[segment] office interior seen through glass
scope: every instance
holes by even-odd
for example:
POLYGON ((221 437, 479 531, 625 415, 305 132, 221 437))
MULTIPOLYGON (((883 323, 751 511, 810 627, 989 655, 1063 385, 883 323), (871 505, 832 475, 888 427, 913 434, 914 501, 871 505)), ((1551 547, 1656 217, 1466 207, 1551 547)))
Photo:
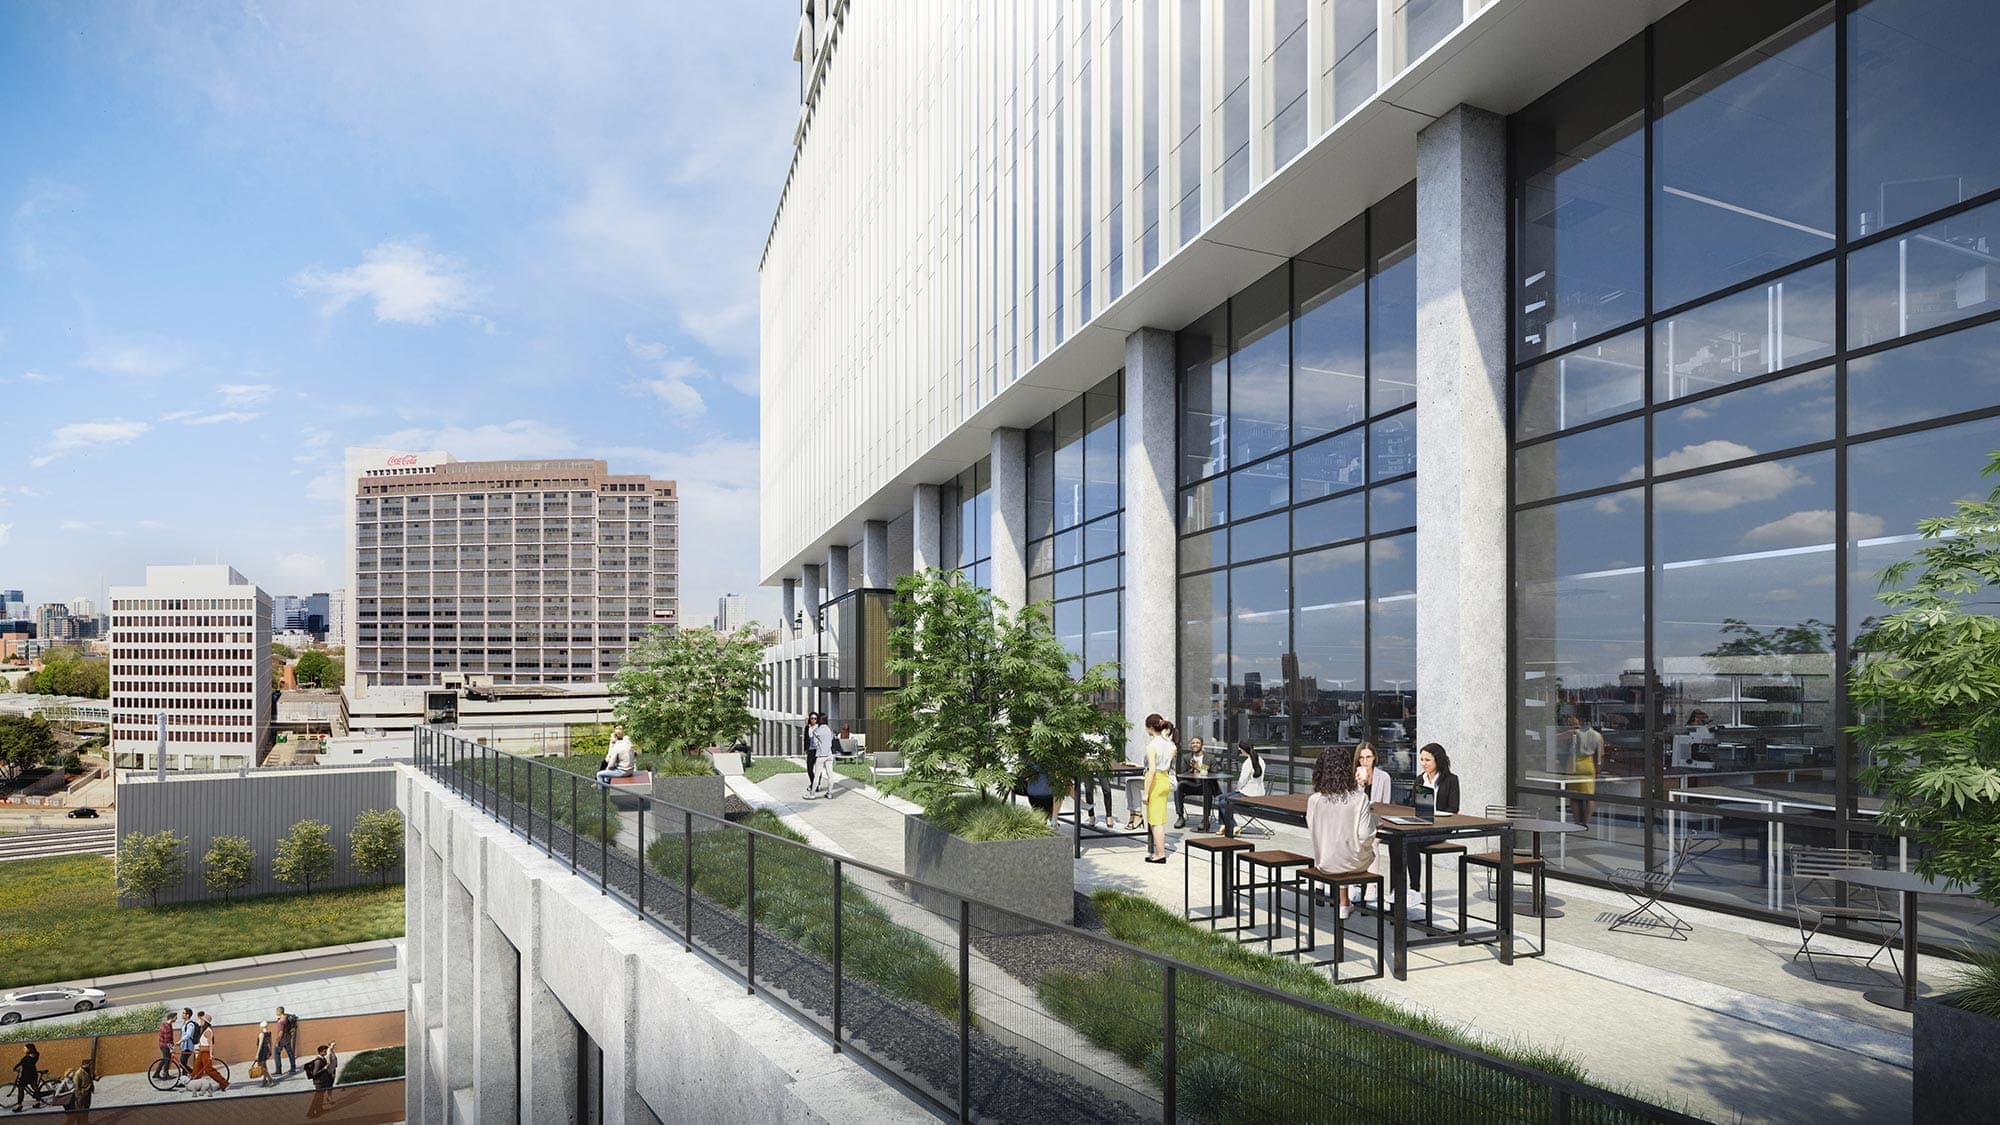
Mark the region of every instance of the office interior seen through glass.
POLYGON ((1683 893, 1766 910, 1785 906, 1785 849, 1803 844, 1866 848, 1895 861, 1905 846, 1875 825, 1881 802, 1859 785, 1860 761, 1842 731, 1849 647, 1878 612, 1876 573, 1916 550, 1916 521, 1989 489, 1979 474, 2000 436, 2000 160, 1988 104, 1999 77, 2000 8, 1969 0, 1735 4, 1691 3, 1516 115, 1511 122, 1514 448, 1512 775, 1518 802, 1591 818, 1593 841, 1565 846, 1570 869, 1587 874, 1660 861, 1684 846, 1706 854, 1678 885, 1683 893))
MULTIPOLYGON (((1055 633, 1081 667, 1121 661, 1120 627, 1123 557, 1122 372, 1111 376, 1030 429, 1027 434, 1028 602, 1048 605, 1055 633)), ((1113 711, 1123 709, 1122 678, 1120 692, 1097 702, 1113 711)))
POLYGON ((1260 746, 1310 757, 1327 745, 1372 736, 1398 770, 1410 773, 1417 700, 1416 663, 1415 188, 1404 187, 1179 333, 1177 344, 1180 403, 1180 695, 1183 733, 1217 743, 1248 739, 1260 746))

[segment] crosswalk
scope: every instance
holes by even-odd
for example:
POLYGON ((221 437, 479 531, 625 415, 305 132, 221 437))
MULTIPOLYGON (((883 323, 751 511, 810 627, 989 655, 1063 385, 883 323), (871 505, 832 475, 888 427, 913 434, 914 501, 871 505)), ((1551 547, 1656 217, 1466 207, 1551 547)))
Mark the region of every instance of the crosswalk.
POLYGON ((0 862, 71 855, 110 855, 116 852, 116 828, 112 824, 96 827, 45 831, 0 837, 0 862))

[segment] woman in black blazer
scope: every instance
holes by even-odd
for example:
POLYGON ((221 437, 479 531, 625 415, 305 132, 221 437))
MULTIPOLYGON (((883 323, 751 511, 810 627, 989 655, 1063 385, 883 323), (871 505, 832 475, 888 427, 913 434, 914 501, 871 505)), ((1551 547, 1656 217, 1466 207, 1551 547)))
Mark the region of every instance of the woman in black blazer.
MULTIPOLYGON (((1440 743, 1425 744, 1419 751, 1418 760, 1419 769, 1416 783, 1434 791, 1436 813, 1459 813, 1461 800, 1459 780, 1452 771, 1448 753, 1440 743)), ((1418 900, 1428 910, 1427 895, 1422 892, 1422 864, 1413 862, 1408 864, 1411 889, 1419 891, 1418 900)))

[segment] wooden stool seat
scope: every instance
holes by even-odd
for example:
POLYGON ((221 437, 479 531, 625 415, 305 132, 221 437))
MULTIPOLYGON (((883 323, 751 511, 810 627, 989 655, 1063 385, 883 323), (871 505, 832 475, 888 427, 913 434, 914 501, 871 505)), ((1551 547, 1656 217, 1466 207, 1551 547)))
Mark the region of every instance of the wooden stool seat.
POLYGON ((1463 853, 1468 849, 1463 845, 1446 841, 1427 845, 1421 848, 1423 852, 1431 854, 1450 854, 1463 853))
POLYGON ((1243 942, 1263 941, 1268 953, 1279 932, 1282 915, 1279 899, 1281 893, 1296 890, 1296 880, 1288 880, 1282 874, 1287 869, 1311 866, 1311 857, 1280 849, 1235 852, 1230 858, 1233 864, 1239 864, 1247 869, 1234 882, 1234 891, 1247 897, 1248 909, 1244 927, 1238 939, 1243 942), (1260 933, 1257 921, 1257 893, 1260 889, 1266 893, 1266 911, 1269 921, 1260 933))
POLYGON ((1292 866, 1309 865, 1313 862, 1310 857, 1279 849, 1252 851, 1237 856, 1242 863, 1279 869, 1292 866))
MULTIPOLYGON (((1498 851, 1468 854, 1463 858, 1462 863, 1473 865, 1498 868, 1502 862, 1504 854, 1498 851)), ((1518 869, 1525 870, 1542 866, 1544 862, 1541 858, 1516 852, 1513 858, 1513 865, 1518 869)))
POLYGON ((1200 850, 1215 853, 1241 852, 1253 849, 1255 845, 1248 841, 1217 836, 1188 839, 1183 846, 1189 849, 1200 850))
POLYGON ((1381 881, 1382 875, 1371 871, 1331 872, 1315 867, 1307 867, 1299 872, 1300 878, 1337 887, 1344 886, 1365 885, 1381 881))

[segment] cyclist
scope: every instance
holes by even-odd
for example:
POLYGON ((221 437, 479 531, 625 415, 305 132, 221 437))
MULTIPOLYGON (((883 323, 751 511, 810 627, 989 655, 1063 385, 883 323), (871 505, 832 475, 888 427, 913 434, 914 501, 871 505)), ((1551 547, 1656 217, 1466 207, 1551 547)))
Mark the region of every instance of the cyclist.
POLYGON ((14 1112, 20 1112, 23 1108, 24 1099, 32 1098, 37 1108, 43 1103, 40 1094, 40 1053, 36 1043, 31 1042, 24 1044, 24 1052, 13 1068, 16 1079, 14 1086, 15 1093, 14 1112))

